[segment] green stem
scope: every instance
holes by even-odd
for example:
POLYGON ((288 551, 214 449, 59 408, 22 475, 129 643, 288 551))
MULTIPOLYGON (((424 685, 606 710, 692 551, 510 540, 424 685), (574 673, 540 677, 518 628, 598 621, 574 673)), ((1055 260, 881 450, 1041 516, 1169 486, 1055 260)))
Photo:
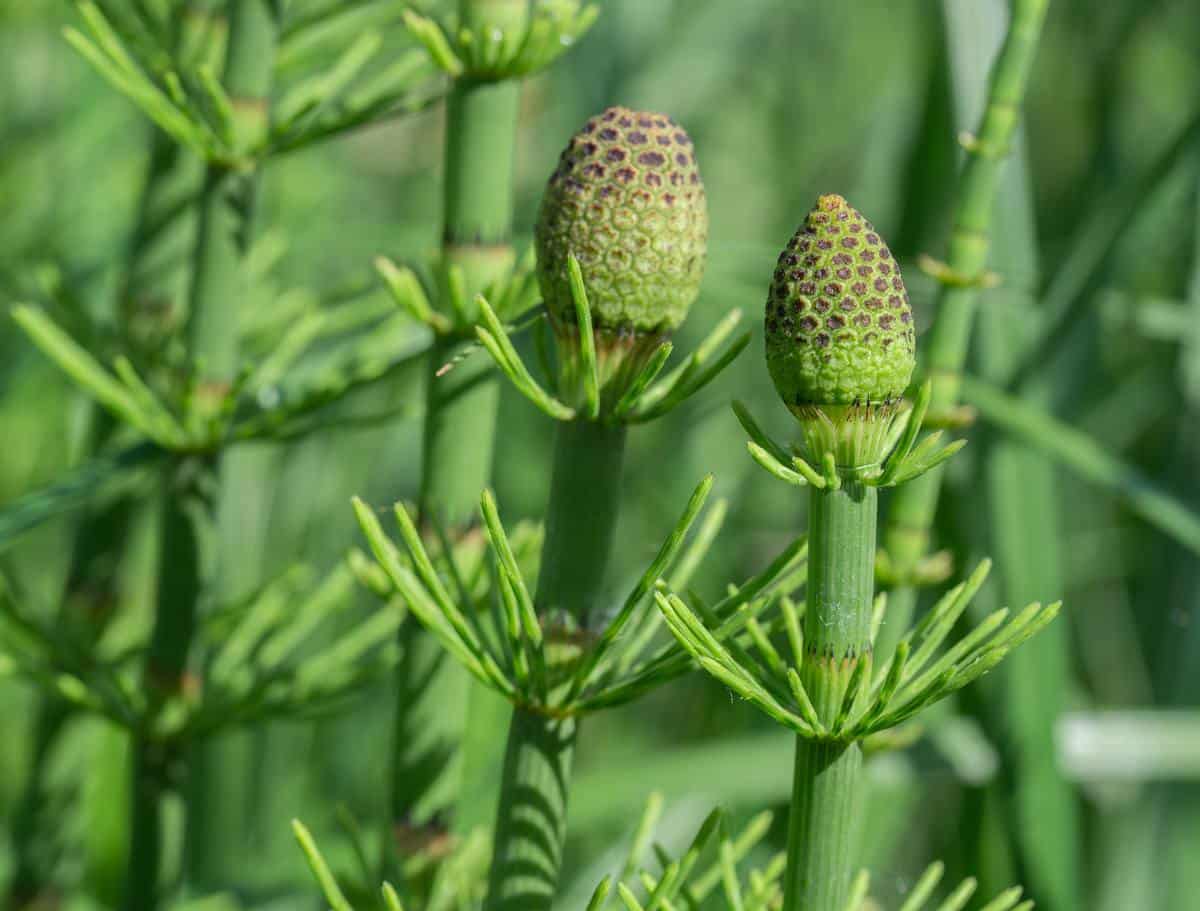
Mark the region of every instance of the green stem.
MULTIPOLYGON (((805 658, 800 675, 822 722, 833 723, 856 665, 870 652, 877 511, 876 489, 852 481, 836 491, 813 489, 810 496, 808 598, 804 624, 805 658)), ((862 752, 859 743, 836 740, 811 741, 798 737, 789 828, 784 911, 844 911, 855 866, 856 825, 861 789, 862 752)))
POLYGON ((15 853, 14 866, 5 899, 6 907, 13 910, 33 907, 46 900, 45 891, 48 885, 46 872, 38 862, 34 847, 37 836, 37 826, 47 795, 51 752, 70 715, 63 701, 43 696, 39 701, 33 728, 33 747, 30 757, 29 773, 9 828, 15 853))
MULTIPOLYGON (((974 143, 968 149, 946 264, 956 274, 973 280, 982 276, 987 264, 992 217, 1003 160, 1014 135, 1048 0, 1015 0, 1009 32, 992 68, 988 99, 974 143)), ((898 488, 891 502, 882 542, 902 583, 890 595, 888 620, 880 636, 880 649, 888 650, 908 626, 916 603, 916 591, 908 581, 927 551, 930 529, 936 512, 943 469, 938 468, 898 488)), ((936 310, 937 316, 927 336, 925 370, 932 382, 931 413, 948 413, 959 401, 959 376, 965 364, 978 298, 978 285, 943 285, 936 310)))
MULTIPOLYGON (((461 269, 469 298, 509 272, 514 260, 511 242, 516 140, 521 85, 512 80, 481 84, 465 76, 456 82, 446 101, 446 121, 442 282, 452 267, 461 269)), ((426 535, 440 529, 450 540, 474 522, 480 493, 490 482, 499 386, 487 357, 464 350, 473 343, 473 328, 463 325, 436 340, 429 357, 422 450, 422 476, 418 507, 426 535), (438 374, 449 363, 454 369, 438 374)), ((429 761, 463 738, 459 711, 446 707, 467 692, 466 728, 477 734, 488 729, 498 732, 507 723, 507 702, 470 680, 456 663, 441 661, 440 647, 412 621, 399 634, 410 660, 399 665, 391 763, 390 825, 404 822, 414 810, 413 775, 426 774, 429 761), (437 717, 445 735, 430 742, 429 717, 437 717), (413 677, 413 668, 436 668, 432 676, 413 677)), ((498 737, 477 736, 466 742, 454 827, 460 834, 487 822, 493 816, 499 755, 498 737)), ((461 0, 458 11, 464 25, 485 29, 521 27, 529 4, 522 0, 461 0)), ((448 288, 444 283, 441 298, 446 301, 448 288)))
MULTIPOLYGON (((221 162, 211 162, 208 168, 200 202, 200 215, 189 321, 189 354, 200 363, 204 379, 221 385, 232 380, 238 367, 238 313, 247 291, 242 261, 250 240, 259 172, 221 162)), ((224 83, 234 105, 239 141, 244 146, 253 146, 266 132, 269 118, 269 94, 278 28, 271 0, 230 0, 228 8, 229 34, 224 83)))
MULTIPOLYGON (((168 699, 181 695, 187 686, 187 660, 195 628, 198 594, 213 568, 211 501, 203 495, 214 466, 210 460, 184 460, 172 468, 163 500, 164 510, 160 549, 160 574, 152 633, 145 664, 144 685, 152 700, 151 717, 168 699)), ((134 746, 129 869, 123 905, 127 911, 152 911, 158 906, 163 836, 163 800, 171 790, 170 768, 182 755, 178 744, 164 742, 145 728, 135 734, 134 746)))
MULTIPOLYGON (((473 295, 507 272, 513 261, 511 237, 515 143, 520 87, 515 81, 484 85, 461 79, 448 96, 444 195, 443 266, 462 268, 468 295, 473 295)), ((489 361, 477 352, 439 376, 438 372, 462 353, 463 345, 474 340, 471 327, 460 327, 463 336, 452 334, 438 338, 430 354, 423 447, 423 473, 419 507, 424 521, 437 520, 446 530, 473 521, 480 492, 490 477, 498 385, 489 361)), ((463 16, 472 4, 463 3, 463 16)))
POLYGON ((626 430, 625 426, 576 421, 558 424, 544 545, 536 599, 537 612, 543 616, 563 611, 582 626, 595 616, 612 548, 619 504, 626 430))
MULTIPOLYGON (((558 883, 566 828, 567 797, 576 726, 572 719, 555 719, 521 706, 513 714, 502 777, 486 911, 545 911, 551 907, 558 883)), ((626 428, 579 421, 558 425, 546 531, 535 607, 545 627, 561 612, 585 629, 598 610, 615 535, 626 428)))
POLYGON ((495 374, 487 360, 475 353, 439 377, 437 372, 459 354, 462 342, 452 337, 440 337, 435 340, 429 357, 423 442, 423 473, 419 504, 420 517, 427 532, 438 526, 449 534, 456 528, 471 524, 476 515, 480 493, 490 480, 499 389, 495 374))
POLYGON ((490 872, 486 911, 542 911, 551 907, 557 887, 565 838, 569 784, 577 725, 573 719, 554 719, 520 706, 513 712, 502 773, 501 807, 496 822, 495 853, 490 872))
MULTIPOLYGON (((187 664, 201 601, 214 577, 215 510, 219 457, 182 457, 172 469, 165 498, 159 585, 145 675, 153 706, 159 706, 186 688, 187 664)), ((252 230, 257 171, 210 161, 201 197, 188 328, 189 353, 201 370, 203 401, 217 402, 235 376, 238 364, 238 312, 247 293, 243 263, 252 230)), ((124 905, 135 910, 156 908, 161 877, 162 798, 173 788, 169 768, 185 755, 180 744, 165 744, 151 730, 143 729, 135 739, 131 853, 124 905)), ((265 132, 268 119, 268 99, 278 24, 271 0, 228 0, 229 37, 223 82, 235 105, 240 143, 249 148, 265 132)))
POLYGON ((448 256, 465 256, 464 267, 482 258, 479 269, 487 270, 488 250, 471 250, 476 245, 508 248, 510 240, 512 217, 516 129, 519 112, 521 83, 514 80, 491 83, 460 79, 447 97, 446 123, 444 210, 444 243, 448 256))
POLYGON ((792 800, 790 810, 788 838, 787 885, 790 891, 783 907, 789 911, 842 911, 846 906, 854 867, 855 827, 860 811, 862 751, 858 744, 833 741, 810 741, 798 737, 796 742, 792 800))

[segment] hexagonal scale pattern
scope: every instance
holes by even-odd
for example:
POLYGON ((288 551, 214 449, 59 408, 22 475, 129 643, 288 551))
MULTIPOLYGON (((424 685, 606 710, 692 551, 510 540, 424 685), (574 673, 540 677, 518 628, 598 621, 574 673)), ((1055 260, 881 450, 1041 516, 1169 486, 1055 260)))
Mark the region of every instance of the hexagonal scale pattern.
POLYGON ((767 301, 765 315, 766 354, 769 370, 779 393, 789 406, 883 402, 903 395, 915 366, 915 333, 908 295, 897 263, 876 229, 838 194, 821 196, 779 257, 767 301))
POLYGON ((691 139, 685 131, 666 115, 612 107, 587 122, 566 147, 544 193, 535 232, 539 280, 544 298, 554 319, 574 323, 574 306, 570 294, 567 265, 570 252, 579 260, 595 325, 600 328, 653 332, 668 331, 680 325, 698 293, 704 269, 708 231, 706 198, 691 139))

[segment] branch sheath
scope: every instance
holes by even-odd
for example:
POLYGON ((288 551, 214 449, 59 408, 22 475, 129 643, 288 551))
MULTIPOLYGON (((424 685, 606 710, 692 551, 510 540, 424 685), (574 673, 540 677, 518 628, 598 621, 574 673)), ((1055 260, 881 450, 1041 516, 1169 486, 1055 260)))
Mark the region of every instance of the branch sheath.
MULTIPOLYGON (((967 145, 967 154, 949 248, 947 264, 952 274, 968 280, 967 285, 943 284, 938 300, 935 319, 923 347, 927 354, 925 369, 932 382, 931 413, 948 412, 959 402, 959 375, 964 367, 979 294, 978 279, 982 277, 987 264, 992 217, 1000 171, 1014 135, 1048 0, 1015 0, 1009 32, 992 69, 988 99, 977 134, 967 145)), ((940 467, 900 487, 892 499, 882 542, 900 579, 909 579, 928 548, 929 532, 936 511, 943 471, 940 467)), ((888 621, 881 631, 880 647, 887 651, 912 618, 917 590, 904 582, 890 594, 888 621)))
MULTIPOLYGON (((804 625, 805 653, 800 675, 823 723, 833 725, 855 667, 870 656, 877 496, 875 488, 851 481, 837 490, 812 489, 810 493, 808 599, 804 625)), ((856 825, 861 788, 862 751, 858 743, 839 740, 797 740, 787 859, 784 911, 844 911, 855 867, 856 825)))
MULTIPOLYGON (((485 911, 549 911, 559 879, 566 826, 567 801, 576 722, 549 718, 531 708, 517 707, 512 718, 502 779, 494 851, 485 911)), ((599 606, 617 521, 626 427, 579 421, 558 425, 546 536, 535 606, 544 628, 561 611, 585 629, 599 606)))

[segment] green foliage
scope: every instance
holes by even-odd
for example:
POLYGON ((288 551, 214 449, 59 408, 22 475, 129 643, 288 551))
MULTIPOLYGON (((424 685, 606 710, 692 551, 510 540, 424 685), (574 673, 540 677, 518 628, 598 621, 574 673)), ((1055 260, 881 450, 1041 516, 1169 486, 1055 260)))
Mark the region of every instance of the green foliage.
POLYGON ((978 0, 840 8, 765 0, 685 2, 298 0, 238 4, 275 25, 244 44, 252 82, 227 71, 237 20, 216 0, 34 1, 1 5, 0 307, 10 332, 0 334, 0 689, 3 900, 8 907, 126 907, 133 816, 152 817, 156 868, 135 906, 300 908, 321 900, 286 826, 300 815, 324 850, 322 890, 330 907, 455 911, 485 902, 509 706, 494 690, 587 715, 572 750, 556 908, 776 908, 787 886, 786 824, 797 730, 828 744, 873 731, 862 743, 859 858, 874 873, 846 881, 848 909, 1186 908, 1195 892, 1195 515, 1196 39, 1186 5, 978 0), (711 225, 704 281, 687 322, 619 360, 591 314, 586 269, 565 271, 564 333, 541 304, 532 249, 539 195, 565 135, 610 103, 674 113, 701 150, 711 225), (756 300, 807 199, 835 190, 872 215, 905 275, 922 355, 911 397, 872 424, 826 408, 810 433, 795 434, 757 357, 736 357, 761 342, 737 311, 756 300), (873 574, 887 598, 868 602, 872 652, 818 698, 807 623, 826 614, 804 585, 813 539, 794 540, 807 498, 879 497, 884 545, 858 548, 857 587, 873 574), (582 552, 610 539, 580 617, 537 603, 554 434, 619 449, 625 470, 589 486, 576 459, 577 514, 607 503, 582 552), (996 671, 950 694, 1052 615, 1052 607, 995 620, 1001 605, 1060 595, 1072 609, 996 671), (346 501, 404 505, 395 543, 372 529, 382 562, 353 549, 362 534, 346 501), (948 582, 988 552, 997 566, 974 593, 948 582), (890 454, 862 467, 850 454, 865 441, 890 454), (148 676, 148 652, 183 661, 148 676), (222 338, 194 330, 196 308, 222 338), (652 787, 670 795, 638 815, 652 787))

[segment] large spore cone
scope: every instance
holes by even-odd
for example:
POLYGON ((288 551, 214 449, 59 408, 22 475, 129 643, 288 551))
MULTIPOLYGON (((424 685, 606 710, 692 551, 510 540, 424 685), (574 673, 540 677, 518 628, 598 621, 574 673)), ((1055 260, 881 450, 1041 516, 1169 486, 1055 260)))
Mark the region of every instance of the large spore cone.
POLYGON ((793 411, 802 412, 813 406, 873 405, 887 403, 900 397, 908 385, 915 363, 915 333, 909 299, 897 262, 875 228, 839 195, 822 195, 780 255, 767 299, 765 318, 766 353, 769 370, 780 396, 793 411))
POLYGON ((572 253, 579 261, 589 299, 593 323, 598 330, 651 334, 667 333, 682 322, 699 291, 705 263, 708 227, 706 198, 692 143, 686 131, 666 115, 612 107, 592 118, 570 140, 546 188, 535 231, 539 283, 551 317, 558 326, 575 322, 568 273, 568 258, 572 253))

